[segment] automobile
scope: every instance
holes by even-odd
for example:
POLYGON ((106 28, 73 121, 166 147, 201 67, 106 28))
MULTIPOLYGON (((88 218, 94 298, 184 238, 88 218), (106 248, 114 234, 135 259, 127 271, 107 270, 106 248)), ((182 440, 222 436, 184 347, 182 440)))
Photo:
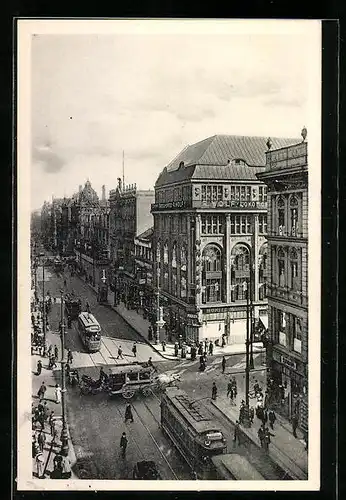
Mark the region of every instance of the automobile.
POLYGON ((158 480, 159 478, 159 473, 156 465, 155 462, 151 461, 140 461, 135 464, 133 471, 133 479, 148 480, 158 480))

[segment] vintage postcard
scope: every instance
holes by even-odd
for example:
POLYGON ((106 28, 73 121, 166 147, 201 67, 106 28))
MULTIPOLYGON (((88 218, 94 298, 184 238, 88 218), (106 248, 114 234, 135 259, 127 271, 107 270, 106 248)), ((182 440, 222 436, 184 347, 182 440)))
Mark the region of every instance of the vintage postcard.
POLYGON ((320 486, 320 368, 321 22, 313 20, 51 20, 19 19, 17 40, 18 182, 17 466, 16 477, 18 490, 318 490, 320 486))

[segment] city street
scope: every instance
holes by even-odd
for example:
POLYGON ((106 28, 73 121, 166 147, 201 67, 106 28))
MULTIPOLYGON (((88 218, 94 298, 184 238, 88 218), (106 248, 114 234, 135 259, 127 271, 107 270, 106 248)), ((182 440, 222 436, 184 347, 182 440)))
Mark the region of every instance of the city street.
MULTIPOLYGON (((160 393, 155 393, 147 397, 135 396, 131 402, 133 406, 134 422, 125 424, 124 417, 126 402, 121 396, 110 399, 105 393, 90 396, 80 395, 79 389, 68 386, 67 397, 67 408, 69 427, 77 458, 77 468, 80 462, 79 474, 89 477, 108 479, 120 479, 131 478, 133 467, 138 460, 155 460, 162 479, 191 479, 190 472, 183 460, 160 430, 160 393), (120 439, 122 432, 126 432, 129 442, 125 460, 120 457, 120 439)), ((75 323, 66 335, 66 348, 73 350, 73 366, 94 378, 98 378, 100 366, 104 366, 107 374, 107 368, 120 363, 135 361, 131 349, 134 341, 138 343, 137 360, 146 361, 151 356, 159 372, 180 375, 179 386, 194 399, 201 399, 200 404, 205 407, 214 415, 227 439, 228 451, 233 450, 233 428, 231 424, 219 410, 210 403, 212 382, 216 382, 220 396, 226 394, 229 376, 235 374, 237 380, 239 393, 237 402, 238 406, 244 392, 245 378, 245 354, 228 355, 225 375, 221 370, 221 357, 208 357, 206 372, 198 372, 199 361, 183 360, 168 361, 163 358, 135 332, 111 306, 99 305, 93 290, 78 277, 58 276, 46 269, 45 276, 45 288, 54 297, 59 297, 65 278, 67 282, 66 290, 73 291, 82 298, 83 307, 88 300, 92 312, 100 323, 103 333, 103 340, 101 352, 92 354, 86 353, 79 338, 75 323), (124 360, 117 360, 117 351, 119 344, 124 350, 124 360)), ((249 460, 266 479, 281 479, 281 471, 255 447, 250 449, 243 447, 237 448, 237 452, 246 455, 249 460)), ((256 379, 264 385, 265 369, 262 365, 262 354, 254 354, 255 369, 251 376, 252 383, 256 379)), ((53 306, 49 317, 52 334, 57 331, 60 318, 60 300, 53 306)), ((42 289, 42 277, 38 271, 38 281, 42 289)), ((56 343, 59 347, 60 338, 56 333, 56 343)), ((56 369, 55 376, 60 380, 60 372, 56 369)))

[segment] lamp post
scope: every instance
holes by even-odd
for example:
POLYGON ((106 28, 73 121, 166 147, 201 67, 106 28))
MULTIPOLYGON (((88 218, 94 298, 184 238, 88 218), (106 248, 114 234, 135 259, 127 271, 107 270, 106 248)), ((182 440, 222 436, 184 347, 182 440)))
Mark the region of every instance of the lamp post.
POLYGON ((157 293, 156 291, 157 301, 156 308, 157 308, 156 335, 156 344, 159 344, 160 340, 160 329, 164 326, 165 322, 163 319, 163 308, 160 307, 160 291, 159 270, 159 266, 157 262, 157 293))
POLYGON ((66 392, 65 369, 66 362, 65 359, 65 331, 64 308, 64 303, 63 290, 61 290, 61 343, 61 352, 62 350, 61 359, 62 385, 62 427, 61 440, 62 446, 61 450, 64 454, 68 454, 68 437, 66 421, 66 403, 65 396, 66 392))
POLYGON ((246 312, 246 355, 245 378, 245 406, 243 409, 243 415, 242 422, 245 427, 251 427, 249 411, 250 410, 249 405, 249 393, 250 359, 250 355, 249 351, 250 345, 250 289, 249 291, 250 285, 248 278, 243 285, 246 290, 247 303, 246 312))
POLYGON ((42 263, 43 279, 42 291, 43 293, 43 308, 42 312, 43 326, 43 341, 45 346, 46 344, 46 306, 45 287, 45 262, 43 259, 42 263))
POLYGON ((250 267, 249 280, 249 288, 248 292, 250 304, 249 303, 250 323, 250 349, 249 366, 252 371, 254 369, 253 348, 254 323, 253 312, 253 294, 254 290, 253 281, 254 264, 250 267))

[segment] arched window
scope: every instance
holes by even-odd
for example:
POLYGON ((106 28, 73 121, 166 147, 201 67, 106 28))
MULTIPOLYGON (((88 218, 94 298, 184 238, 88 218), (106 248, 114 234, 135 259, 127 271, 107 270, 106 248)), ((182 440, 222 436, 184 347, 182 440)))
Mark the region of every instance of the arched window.
POLYGON ((236 244, 233 248, 231 252, 231 301, 246 300, 247 287, 243 285, 249 277, 250 261, 250 251, 248 247, 243 244, 236 244))
POLYGON ((163 251, 164 255, 163 256, 164 264, 168 264, 168 245, 167 241, 164 245, 163 251))
POLYGON ((223 281, 222 270, 222 256, 221 249, 215 245, 208 245, 204 248, 202 258, 203 266, 202 303, 219 302, 222 300, 222 285, 223 281))
POLYGON ((259 252, 259 299, 262 300, 266 297, 267 293, 267 245, 265 242, 260 249, 259 252))
POLYGON ((172 258, 171 262, 172 264, 172 268, 176 269, 177 267, 177 258, 176 243, 173 244, 172 253, 172 258))
POLYGON ((186 271, 187 269, 186 264, 187 266, 186 249, 184 245, 181 247, 180 256, 180 266, 181 271, 186 271))
POLYGON ((204 249, 203 254, 204 270, 207 271, 220 271, 221 269, 221 250, 215 246, 209 245, 204 249))
POLYGON ((284 234, 285 230, 285 203, 284 199, 280 196, 277 200, 277 213, 278 231, 280 235, 284 234))
POLYGON ((298 219, 298 210, 299 206, 298 199, 293 194, 290 199, 290 221, 291 235, 295 236, 297 235, 298 219))
POLYGON ((278 262, 278 280, 279 286, 283 286, 282 287, 286 286, 286 256, 284 250, 280 247, 279 247, 277 252, 278 262))
POLYGON ((294 247, 290 252, 290 285, 291 289, 296 291, 300 291, 301 286, 300 285, 299 266, 298 265, 298 253, 297 251, 294 247))
POLYGON ((156 260, 159 264, 161 260, 161 245, 159 240, 157 241, 156 250, 156 260))

